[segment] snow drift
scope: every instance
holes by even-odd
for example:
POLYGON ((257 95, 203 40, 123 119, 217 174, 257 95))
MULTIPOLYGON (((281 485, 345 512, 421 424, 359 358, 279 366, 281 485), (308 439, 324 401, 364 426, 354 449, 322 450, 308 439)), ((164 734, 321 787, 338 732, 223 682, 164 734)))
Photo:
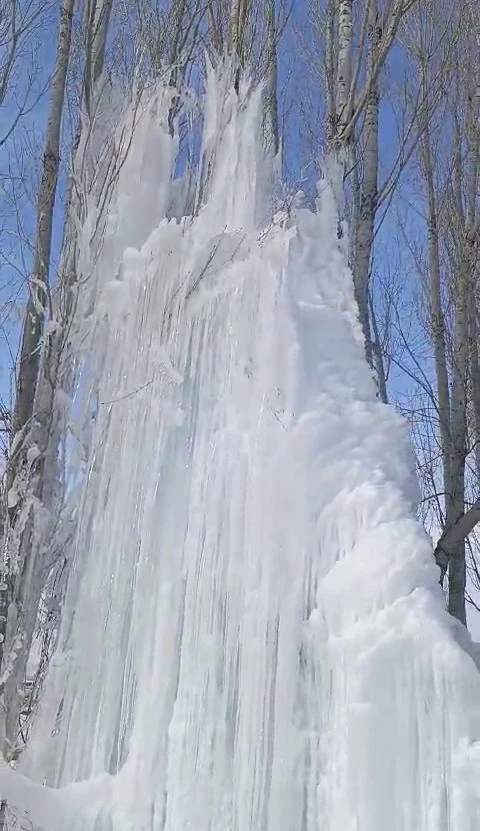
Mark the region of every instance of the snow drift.
POLYGON ((378 402, 364 357, 351 279, 339 240, 333 190, 322 181, 315 212, 279 200, 272 163, 261 155, 258 91, 230 92, 228 74, 209 72, 205 102, 202 152, 198 176, 173 177, 179 145, 168 133, 169 92, 165 88, 143 98, 134 135, 110 197, 105 236, 98 252, 86 243, 98 218, 94 187, 84 228, 81 267, 86 279, 75 328, 78 372, 75 412, 89 426, 88 457, 60 639, 29 745, 20 766, 27 780, 0 769, 0 791, 12 799, 23 788, 26 805, 48 831, 57 827, 97 831, 459 831, 479 829, 480 680, 445 611, 429 541, 415 518, 416 488, 406 426, 393 410, 378 402))

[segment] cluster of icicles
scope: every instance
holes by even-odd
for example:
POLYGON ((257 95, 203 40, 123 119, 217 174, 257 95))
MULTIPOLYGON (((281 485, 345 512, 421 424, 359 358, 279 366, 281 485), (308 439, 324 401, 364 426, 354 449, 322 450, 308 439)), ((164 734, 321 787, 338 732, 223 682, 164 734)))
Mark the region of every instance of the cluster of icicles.
MULTIPOLYGON (((209 70, 203 106, 203 136, 198 173, 175 177, 179 144, 167 129, 171 90, 161 85, 136 105, 133 136, 111 195, 102 247, 93 253, 88 243, 97 214, 93 187, 79 264, 85 277, 73 343, 80 367, 74 410, 89 425, 88 452, 61 631, 34 728, 17 772, 0 769, 0 791, 47 831, 447 831, 478 831, 480 818, 478 782, 480 683, 471 657, 460 647, 444 610, 428 540, 414 518, 415 485, 405 426, 393 410, 378 403, 366 363, 344 248, 338 240, 335 191, 323 180, 314 212, 282 199, 274 161, 262 153, 260 92, 243 88, 237 96, 225 72, 209 70)), ((119 136, 133 114, 129 110, 120 118, 119 136)))

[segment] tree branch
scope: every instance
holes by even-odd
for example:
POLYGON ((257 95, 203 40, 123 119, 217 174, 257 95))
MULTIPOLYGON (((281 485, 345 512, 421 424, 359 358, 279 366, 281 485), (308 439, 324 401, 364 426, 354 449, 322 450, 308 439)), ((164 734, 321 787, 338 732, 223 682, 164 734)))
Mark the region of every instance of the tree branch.
POLYGON ((476 501, 456 522, 442 534, 434 550, 434 555, 443 575, 446 569, 447 564, 454 552, 456 547, 462 540, 466 539, 480 521, 480 496, 476 501))

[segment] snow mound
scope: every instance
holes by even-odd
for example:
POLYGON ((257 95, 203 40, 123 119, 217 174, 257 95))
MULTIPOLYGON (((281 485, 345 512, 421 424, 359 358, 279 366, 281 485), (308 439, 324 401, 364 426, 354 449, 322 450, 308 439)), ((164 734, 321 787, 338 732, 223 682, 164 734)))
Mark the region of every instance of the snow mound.
MULTIPOLYGON (((351 279, 337 235, 334 194, 321 182, 316 212, 273 205, 271 168, 259 151, 259 94, 243 90, 239 98, 211 71, 206 96, 202 162, 196 185, 181 183, 171 175, 178 146, 167 132, 168 96, 163 93, 147 102, 111 198, 105 240, 94 258, 84 245, 82 267, 89 279, 78 332, 78 407, 95 415, 61 635, 22 770, 35 782, 48 782, 43 791, 48 805, 62 804, 61 820, 48 808, 49 831, 58 826, 87 831, 418 831, 476 831, 480 826, 480 678, 445 611, 430 543, 414 516, 417 494, 406 426, 391 408, 378 403, 364 356, 351 279), (194 209, 179 219, 180 188, 194 196, 194 209), (80 782, 66 822, 67 800, 74 782, 80 782)), ((0 770, 0 791, 7 796, 18 780, 0 770)), ((32 812, 41 798, 33 781, 32 812)))

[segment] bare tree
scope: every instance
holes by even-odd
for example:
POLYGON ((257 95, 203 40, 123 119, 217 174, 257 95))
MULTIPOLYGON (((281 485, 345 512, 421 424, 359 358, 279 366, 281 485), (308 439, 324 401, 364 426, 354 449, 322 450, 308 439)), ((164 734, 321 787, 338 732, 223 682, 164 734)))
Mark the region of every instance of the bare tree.
MULTIPOLYGON (((421 448, 422 463, 429 472, 426 497, 436 508, 436 525, 440 530, 435 556, 443 579, 448 573, 448 609, 461 622, 466 623, 466 582, 468 539, 480 517, 478 478, 478 322, 479 218, 478 211, 480 98, 474 27, 468 3, 462 3, 452 11, 438 1, 419 8, 408 44, 416 77, 424 101, 433 114, 422 126, 417 156, 424 190, 425 226, 425 243, 408 243, 422 281, 426 302, 425 329, 431 345, 435 384, 428 381, 428 357, 415 355, 410 346, 410 375, 429 400, 429 416, 425 426, 431 440, 421 448), (435 81, 440 76, 443 98, 431 96, 435 81), (440 471, 434 459, 442 460, 440 471)), ((477 570, 472 552, 472 569, 477 570)))
POLYGON ((2 633, 11 674, 5 679, 3 692, 6 711, 5 737, 12 745, 15 741, 21 697, 18 685, 22 681, 37 612, 32 613, 26 595, 35 567, 36 553, 34 539, 39 519, 35 506, 43 491, 42 460, 42 442, 38 441, 45 433, 44 421, 50 414, 34 409, 40 362, 40 353, 46 312, 50 302, 50 290, 49 279, 53 217, 59 165, 60 132, 70 49, 74 0, 63 0, 60 10, 56 60, 51 82, 50 101, 46 125, 42 174, 38 192, 37 225, 33 267, 24 322, 16 393, 12 424, 12 440, 7 473, 9 527, 7 543, 9 577, 4 595, 5 607, 2 611, 2 633))
POLYGON ((42 89, 35 91, 35 77, 37 68, 33 34, 41 26, 48 0, 0 0, 0 106, 4 106, 8 98, 9 91, 16 86, 16 94, 12 118, 0 138, 0 147, 8 140, 23 117, 29 113, 39 98, 42 89), (18 83, 21 78, 22 84, 18 83))
POLYGON ((201 45, 207 16, 207 0, 170 0, 163 2, 156 0, 133 0, 133 19, 130 24, 138 55, 142 57, 148 73, 158 74, 168 67, 171 73, 171 85, 184 79, 188 68, 196 56, 197 48, 201 45))
MULTIPOLYGON (((455 91, 455 99, 452 104, 455 133, 453 192, 448 201, 456 211, 448 252, 452 287, 453 317, 450 416, 450 443, 449 488, 446 487, 446 509, 445 530, 439 549, 448 557, 449 611, 465 623, 465 538, 479 517, 479 500, 465 514, 465 468, 468 452, 467 413, 469 385, 469 330, 469 311, 474 297, 478 272, 478 241, 479 230, 478 195, 480 152, 480 78, 475 78, 474 67, 467 62, 466 71, 455 91), (457 93, 461 89, 466 91, 463 124, 457 93), (459 526, 463 526, 463 536, 459 535, 459 526), (462 158, 461 147, 465 144, 465 153, 462 158)), ((473 383, 478 385, 478 377, 473 383)))
MULTIPOLYGON (((48 18, 48 0, 0 0, 0 107, 3 115, 0 133, 0 146, 4 162, 0 169, 1 212, 0 233, 0 259, 2 270, 2 295, 9 283, 13 291, 8 297, 4 296, 0 313, 1 338, 5 341, 4 348, 12 353, 10 339, 7 333, 19 292, 18 283, 18 268, 15 264, 16 243, 12 243, 13 229, 16 223, 18 190, 23 186, 24 172, 21 158, 23 149, 18 150, 15 141, 22 123, 26 121, 45 91, 45 83, 39 79, 37 49, 43 27, 48 18), (6 272, 12 272, 12 278, 6 278, 6 272)), ((3 455, 8 457, 8 438, 11 433, 11 402, 2 398, 0 400, 0 441, 3 455)), ((15 359, 11 353, 12 367, 15 359)), ((0 466, 0 475, 4 471, 0 466)))
MULTIPOLYGON (((365 340, 366 358, 374 370, 381 399, 387 401, 386 380, 379 346, 374 337, 375 322, 370 320, 373 309, 369 296, 376 218, 381 200, 387 198, 390 191, 388 180, 379 187, 379 119, 382 70, 398 35, 401 24, 415 4, 415 0, 367 0, 357 8, 351 0, 310 0, 309 15, 316 37, 309 49, 310 64, 317 67, 317 77, 323 86, 324 96, 323 118, 326 154, 335 158, 343 171, 350 208, 351 261, 356 299, 365 340), (316 60, 312 50, 318 49, 322 58, 316 60)), ((398 156, 395 170, 390 171, 389 182, 398 182, 399 168, 404 166, 408 154, 404 149, 398 156)))

